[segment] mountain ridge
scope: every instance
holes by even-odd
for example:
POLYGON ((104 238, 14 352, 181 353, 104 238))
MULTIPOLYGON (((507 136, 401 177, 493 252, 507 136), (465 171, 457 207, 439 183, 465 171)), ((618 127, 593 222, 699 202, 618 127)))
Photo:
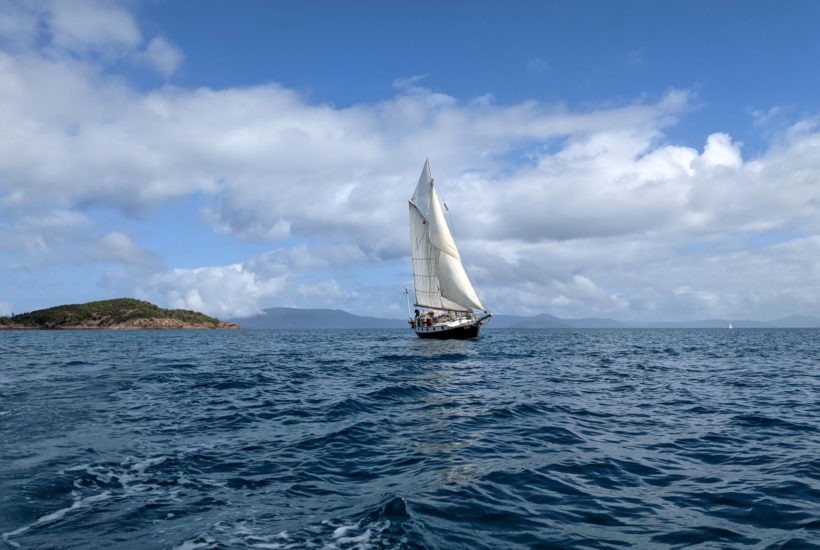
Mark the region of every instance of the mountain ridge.
MULTIPOLYGON (((648 322, 627 322, 609 318, 594 317, 578 318, 560 318, 549 314, 543 313, 538 315, 526 316, 500 314, 494 315, 485 328, 495 329, 514 328, 727 328, 731 321, 734 328, 820 328, 820 317, 805 315, 794 315, 768 321, 708 319, 684 321, 648 322)), ((407 328, 408 324, 406 320, 357 315, 343 310, 335 309, 310 309, 276 307, 265 309, 263 314, 251 317, 228 320, 248 329, 320 329, 345 328, 366 329, 389 328, 407 328)))
POLYGON ((264 314, 246 318, 229 320, 247 329, 322 329, 345 328, 406 328, 410 325, 404 320, 382 318, 356 315, 343 310, 333 309, 309 309, 278 307, 264 309, 264 314))

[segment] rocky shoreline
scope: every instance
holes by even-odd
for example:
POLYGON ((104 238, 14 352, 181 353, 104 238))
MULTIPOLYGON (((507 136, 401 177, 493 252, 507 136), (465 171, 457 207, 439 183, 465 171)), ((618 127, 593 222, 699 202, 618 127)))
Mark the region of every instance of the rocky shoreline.
POLYGON ((0 324, 0 330, 234 330, 242 328, 238 324, 225 322, 211 323, 193 323, 170 319, 136 319, 125 322, 115 323, 95 323, 91 322, 82 324, 46 326, 41 326, 21 324, 0 324))

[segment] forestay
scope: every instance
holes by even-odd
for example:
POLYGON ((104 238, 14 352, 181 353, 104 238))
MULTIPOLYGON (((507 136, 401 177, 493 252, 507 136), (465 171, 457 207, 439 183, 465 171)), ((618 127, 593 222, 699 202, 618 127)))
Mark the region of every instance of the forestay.
POLYGON ((460 311, 469 311, 473 309, 485 309, 478 297, 464 269, 459 252, 443 213, 440 201, 430 172, 429 161, 426 161, 417 186, 409 205, 410 213, 411 245, 415 291, 417 304, 426 307, 460 311))

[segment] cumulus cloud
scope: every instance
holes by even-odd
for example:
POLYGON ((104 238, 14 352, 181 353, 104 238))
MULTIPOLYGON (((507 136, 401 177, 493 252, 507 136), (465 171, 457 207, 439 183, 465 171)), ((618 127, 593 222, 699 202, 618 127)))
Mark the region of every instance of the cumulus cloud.
POLYGON ((37 3, 26 2, 19 0, 3 0, 0 4, 0 44, 6 43, 9 49, 54 59, 63 59, 71 57, 105 63, 124 59, 148 66, 167 79, 175 73, 184 60, 183 52, 165 37, 155 36, 146 42, 136 20, 124 3, 116 0, 54 0, 37 3))
POLYGON ((7 268, 34 268, 70 264, 93 263, 113 263, 145 268, 155 268, 162 265, 161 259, 136 243, 122 231, 112 231, 100 237, 96 232, 96 225, 91 219, 81 213, 66 209, 54 209, 28 214, 11 215, 12 223, 6 223, 0 217, 0 266, 7 268))
POLYGON ((113 231, 102 237, 97 244, 93 258, 100 261, 111 262, 111 261, 120 263, 124 265, 141 266, 160 266, 161 262, 155 255, 136 243, 129 237, 125 234, 119 231, 113 231))
POLYGON ((184 55, 180 49, 163 37, 154 37, 147 45, 144 52, 137 54, 138 58, 154 69, 164 77, 168 78, 175 73, 182 63, 184 59, 184 55))
POLYGON ((169 304, 174 307, 198 310, 220 317, 246 317, 261 313, 262 308, 272 305, 326 307, 351 304, 358 296, 357 291, 344 288, 333 278, 308 282, 302 276, 307 273, 315 273, 317 269, 349 265, 362 260, 361 251, 349 245, 331 246, 327 245, 311 250, 303 246, 292 249, 279 249, 254 257, 243 263, 190 269, 173 269, 153 275, 139 287, 138 294, 142 297, 169 304))
POLYGON ((260 313, 260 303, 280 294, 284 287, 286 275, 262 279, 258 275, 239 263, 225 266, 204 267, 193 269, 174 269, 153 276, 146 285, 138 289, 139 296, 168 304, 172 307, 200 311, 221 317, 245 317, 260 313))
MULTIPOLYGON (((175 198, 196 196, 205 204, 201 216, 216 232, 281 248, 237 264, 159 271, 141 290, 174 305, 230 316, 250 314, 284 300, 362 301, 384 290, 356 288, 324 274, 350 266, 407 265, 406 203, 425 157, 429 156, 465 258, 485 302, 505 311, 629 317, 719 314, 746 311, 762 316, 790 307, 805 313, 820 301, 814 255, 820 215, 820 132, 817 118, 803 119, 772 135, 771 148, 746 159, 740 142, 724 131, 705 135, 699 149, 671 142, 666 130, 691 109, 692 92, 682 90, 581 109, 532 101, 499 105, 491 96, 461 99, 424 87, 421 76, 396 80, 394 97, 344 108, 316 103, 277 83, 221 89, 164 86, 142 92, 108 71, 98 60, 112 54, 148 63, 167 79, 178 69, 184 55, 163 36, 146 42, 132 15, 117 3, 81 1, 35 8, 14 1, 0 6, 0 32, 7 40, 30 47, 0 51, 0 214, 5 217, 0 251, 24 263, 38 258, 151 264, 153 256, 117 227, 101 227, 86 214, 93 209, 137 216, 175 198), (32 46, 47 21, 49 52, 32 46)), ((371 302, 371 314, 388 304, 371 302)))
POLYGON ((737 168, 742 165, 742 159, 740 151, 741 144, 732 142, 732 138, 728 134, 722 133, 715 133, 708 137, 703 153, 700 158, 707 167, 716 167, 737 168))
MULTIPOLYGON (((490 173, 500 168, 502 155, 532 142, 577 137, 563 152, 565 164, 579 164, 584 147, 601 147, 606 136, 594 133, 610 132, 616 140, 619 132, 655 131, 686 104, 685 94, 672 92, 655 103, 637 103, 614 108, 575 113, 530 102, 511 106, 463 103, 439 93, 417 89, 375 105, 336 109, 326 105, 313 105, 291 91, 274 84, 241 89, 187 91, 168 87, 142 95, 78 62, 5 56, 0 59, 6 78, 0 84, 9 108, 2 113, 6 127, 17 129, 0 142, 0 173, 23 202, 50 199, 56 203, 105 204, 132 213, 174 197, 206 192, 216 197, 205 214, 218 230, 248 239, 273 240, 293 236, 352 239, 388 257, 404 252, 404 238, 391 230, 403 212, 408 186, 427 151, 435 151, 434 165, 443 167, 437 175, 452 180, 454 197, 469 183, 461 177, 466 168, 490 173), (58 89, 40 84, 58 79, 65 83, 58 89)), ((477 193, 464 207, 479 206, 477 193)), ((473 187, 495 185, 485 178, 473 187)))
POLYGON ((490 250, 466 252, 476 264, 472 272, 486 303, 503 303, 510 310, 526 313, 548 312, 567 317, 594 315, 636 320, 688 319, 710 317, 767 319, 794 314, 815 314, 820 308, 817 280, 820 273, 820 236, 793 237, 785 236, 783 241, 764 245, 750 245, 743 236, 737 243, 724 238, 695 242, 681 240, 679 244, 656 238, 619 237, 535 243, 512 247, 516 254, 490 250))
POLYGON ((134 49, 142 40, 140 31, 131 13, 111 1, 101 0, 56 0, 44 6, 47 10, 46 19, 51 31, 54 45, 70 51, 84 53, 91 50, 108 52, 134 49))
MULTIPOLYGON (((113 250, 110 236, 101 238, 96 234, 94 222, 83 214, 69 209, 52 209, 26 213, 0 212, 0 266, 6 269, 39 268, 70 264, 101 262, 117 262, 125 259, 120 255, 112 255, 113 250), (3 217, 11 218, 7 222, 3 217)), ((135 244, 131 243, 134 250, 140 250, 139 258, 143 258, 151 256, 135 244)), ((120 234, 121 239, 128 239, 124 235, 120 234)))
POLYGON ((49 211, 39 212, 35 215, 25 214, 15 216, 14 223, 6 223, 0 222, 0 251, 9 252, 18 252, 34 257, 41 258, 46 255, 57 252, 67 243, 86 233, 87 229, 92 226, 92 222, 83 214, 69 210, 59 209, 49 211))

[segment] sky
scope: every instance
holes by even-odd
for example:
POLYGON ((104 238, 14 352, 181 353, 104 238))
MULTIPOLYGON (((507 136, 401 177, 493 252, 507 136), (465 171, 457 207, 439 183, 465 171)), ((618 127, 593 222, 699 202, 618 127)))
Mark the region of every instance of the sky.
POLYGON ((428 157, 469 274, 484 304, 493 312, 654 321, 714 318, 766 320, 794 314, 820 314, 820 72, 819 3, 734 1, 392 2, 148 0, 140 1, 67 0, 34 2, 0 0, 0 316, 68 303, 130 296, 228 318, 250 317, 269 307, 321 307, 396 319, 406 315, 405 286, 412 287, 407 202, 428 157))

